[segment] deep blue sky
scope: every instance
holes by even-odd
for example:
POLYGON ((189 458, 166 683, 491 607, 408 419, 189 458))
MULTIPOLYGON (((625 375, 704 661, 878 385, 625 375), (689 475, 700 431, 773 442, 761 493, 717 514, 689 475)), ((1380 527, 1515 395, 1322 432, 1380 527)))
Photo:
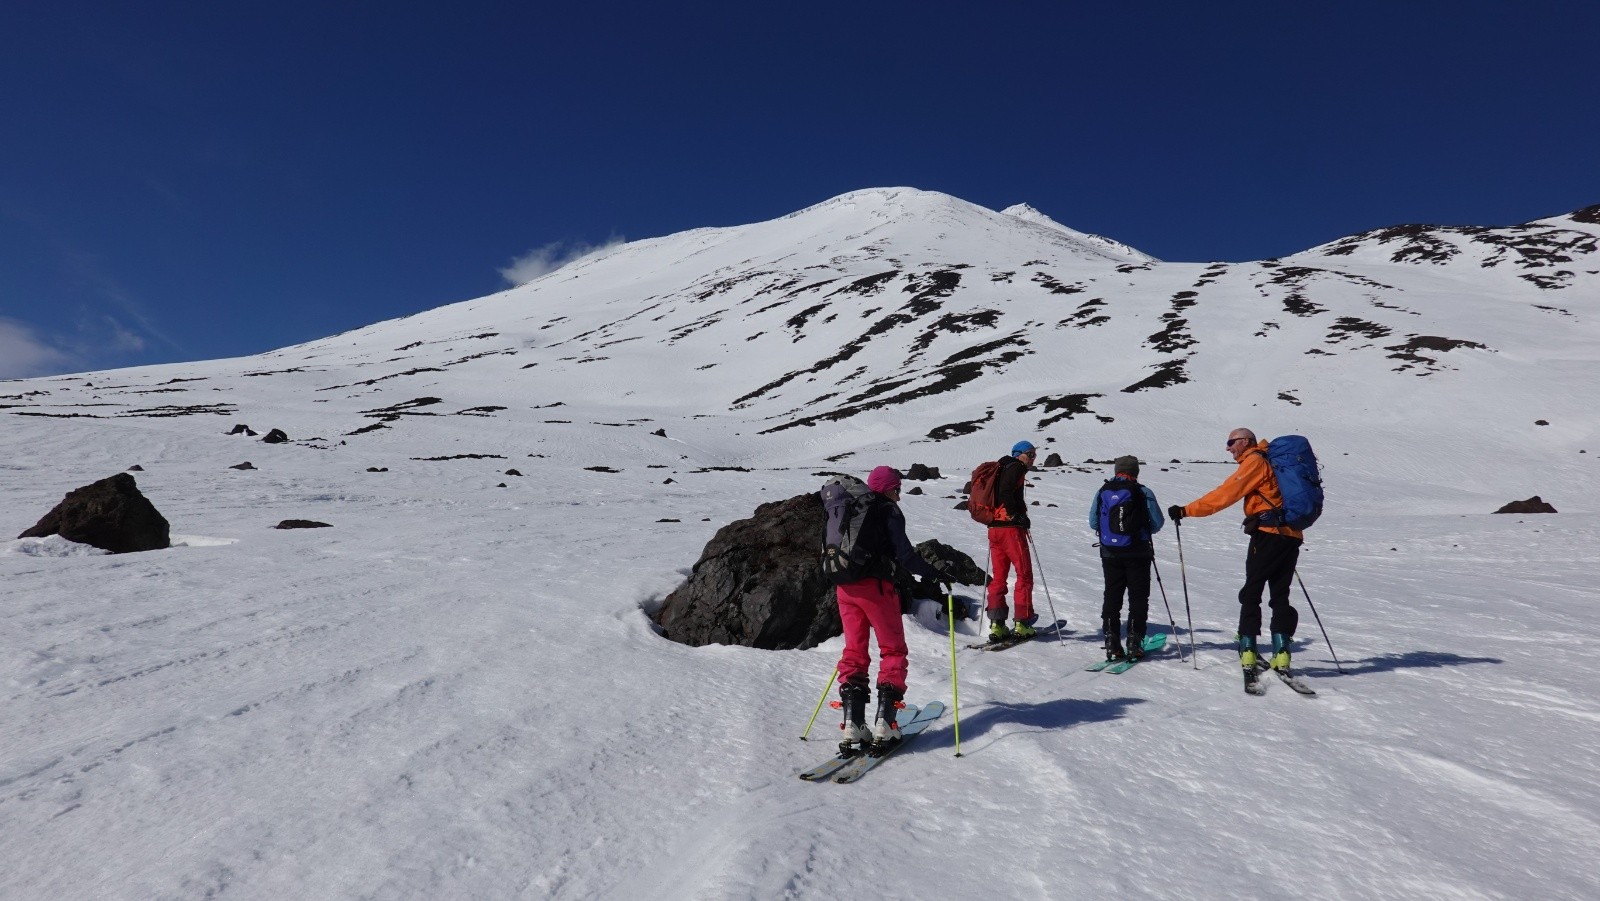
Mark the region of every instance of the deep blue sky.
POLYGON ((1286 254, 1347 234, 1399 222, 1504 225, 1600 203, 1600 2, 1589 0, 1343 2, 972 3, 968 2, 571 4, 487 3, 23 3, 0 8, 0 378, 260 352, 502 289, 501 269, 533 252, 769 219, 853 189, 904 185, 946 192, 995 209, 1027 201, 1064 224, 1121 240, 1166 260, 1247 260, 1286 254))

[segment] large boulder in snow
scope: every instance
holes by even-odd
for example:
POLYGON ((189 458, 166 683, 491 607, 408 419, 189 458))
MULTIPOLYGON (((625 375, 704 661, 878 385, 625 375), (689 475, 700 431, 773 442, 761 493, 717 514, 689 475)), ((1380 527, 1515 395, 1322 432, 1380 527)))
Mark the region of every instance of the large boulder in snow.
POLYGON ((1501 514, 1519 514, 1552 513, 1558 512, 1555 508, 1539 496, 1536 495, 1526 500, 1510 502, 1493 512, 1501 514))
POLYGON ((760 505, 752 517, 723 526, 706 545, 688 580, 668 596, 655 618, 666 638, 689 645, 725 644, 770 649, 809 648, 843 632, 831 586, 819 566, 819 540, 826 522, 819 494, 809 493, 789 499, 760 505))
MULTIPOLYGON (((706 546, 687 581, 667 597, 655 618, 665 637, 688 645, 725 644, 770 649, 809 648, 842 633, 834 591, 819 566, 819 547, 825 521, 819 494, 811 493, 759 506, 752 517, 723 526, 706 546)), ((983 571, 966 555, 932 539, 917 545, 917 552, 930 562, 948 567, 954 575, 970 584, 982 583, 983 571)), ((902 577, 902 596, 944 600, 938 587, 902 577)))
POLYGON ((67 540, 100 548, 116 554, 169 548, 170 544, 169 524, 149 500, 142 495, 132 474, 120 473, 67 493, 64 500, 34 526, 20 534, 17 538, 39 538, 58 534, 67 540))

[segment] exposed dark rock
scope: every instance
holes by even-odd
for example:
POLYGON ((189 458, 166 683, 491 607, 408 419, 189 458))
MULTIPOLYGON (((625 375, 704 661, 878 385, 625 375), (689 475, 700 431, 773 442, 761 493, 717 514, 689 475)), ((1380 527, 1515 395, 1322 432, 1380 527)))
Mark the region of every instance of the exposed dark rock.
POLYGON ((68 540, 116 553, 123 553, 163 549, 170 546, 169 524, 149 500, 142 495, 133 476, 121 473, 69 492, 59 504, 32 527, 20 534, 18 538, 43 537, 58 534, 68 540))
POLYGON ((246 461, 239 464, 236 464, 228 468, 238 470, 253 470, 257 468, 249 461, 246 461))
POLYGON ((655 436, 664 438, 668 437, 666 432, 664 428, 660 428, 650 434, 655 436))
MULTIPOLYGON (((929 563, 950 573, 961 585, 986 585, 987 573, 971 557, 960 551, 935 539, 928 539, 915 546, 917 553, 929 563)), ((923 580, 915 580, 917 587, 912 593, 912 597, 940 600, 944 597, 942 590, 933 583, 928 583, 923 580)))
POLYGON ((1538 426, 1548 426, 1549 422, 1547 420, 1541 419, 1540 420, 1536 420, 1534 424, 1538 426))
MULTIPOLYGON (((818 565, 819 538, 825 523, 819 494, 809 493, 759 506, 751 518, 725 525, 705 547, 688 580, 665 599, 655 618, 666 638, 688 645, 729 644, 768 649, 808 648, 842 633, 833 587, 818 565)), ((967 556, 933 539, 916 546, 921 557, 949 570, 959 579, 979 585, 984 572, 967 556)), ((902 574, 898 580, 907 597, 944 598, 938 585, 917 583, 902 574)))
POLYGON ((269 443, 273 444, 280 443, 285 443, 290 440, 286 433, 279 429, 273 428, 262 439, 263 443, 269 443))
POLYGON ((128 468, 127 472, 140 472, 144 471, 144 468, 138 464, 134 464, 128 468))
POLYGON ((366 471, 372 473, 387 472, 389 468, 385 467, 369 467, 366 471))
POLYGON ((909 495, 920 495, 925 494, 920 486, 914 486, 906 492, 909 495))
POLYGON ((505 471, 504 475, 510 476, 521 477, 523 474, 519 471, 513 468, 505 471))
POLYGON ((621 471, 610 467, 602 466, 593 466, 589 467, 585 467, 584 470, 602 473, 617 473, 621 471))
POLYGON ((675 518, 663 518, 656 521, 658 523, 676 523, 682 521, 675 518))
POLYGON ((290 529, 300 529, 323 528, 331 527, 330 524, 317 521, 297 519, 288 519, 282 521, 272 528, 285 530, 290 529))
POLYGON ((1510 502, 1493 512, 1499 514, 1511 513, 1516 514, 1551 513, 1558 512, 1553 506, 1542 500, 1540 496, 1536 495, 1526 500, 1510 502))
POLYGON ((231 435, 236 435, 243 434, 249 437, 254 437, 258 434, 246 424, 238 423, 226 434, 231 435))
POLYGON ((1057 467, 1065 465, 1063 460, 1058 453, 1050 453, 1042 464, 1043 467, 1057 467))
POLYGON ((759 506, 752 517, 721 527, 704 549, 688 580, 666 598, 655 618, 666 638, 689 645, 728 644, 770 649, 809 648, 843 632, 831 586, 818 565, 818 538, 826 524, 819 494, 811 493, 759 506))
POLYGON ((920 463, 914 463, 905 474, 904 478, 911 481, 934 480, 942 478, 938 468, 926 466, 920 463))

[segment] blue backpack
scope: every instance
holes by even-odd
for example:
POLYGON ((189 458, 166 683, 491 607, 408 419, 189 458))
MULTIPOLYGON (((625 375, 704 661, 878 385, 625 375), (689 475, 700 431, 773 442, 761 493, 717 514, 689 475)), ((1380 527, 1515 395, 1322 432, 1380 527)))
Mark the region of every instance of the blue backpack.
POLYGON ((1141 544, 1149 525, 1149 515, 1144 494, 1136 481, 1125 479, 1111 479, 1103 485, 1098 496, 1098 529, 1100 544, 1104 547, 1116 549, 1126 549, 1141 544))
POLYGON ((1297 529, 1307 529, 1320 517, 1323 509, 1324 495, 1320 473, 1320 466, 1308 440, 1299 435, 1289 435, 1271 439, 1265 454, 1283 501, 1283 505, 1256 516, 1257 524, 1272 526, 1285 525, 1297 529))

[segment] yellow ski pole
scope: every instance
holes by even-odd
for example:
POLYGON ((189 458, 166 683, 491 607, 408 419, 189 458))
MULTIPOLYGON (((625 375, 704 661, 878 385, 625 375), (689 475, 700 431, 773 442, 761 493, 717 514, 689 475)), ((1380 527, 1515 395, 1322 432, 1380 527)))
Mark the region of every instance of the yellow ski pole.
POLYGON ((830 674, 830 678, 807 726, 799 740, 805 741, 819 713, 821 708, 828 697, 837 675, 837 668, 835 667, 830 674))
POLYGON ((960 747, 959 714, 959 696, 957 675, 956 646, 954 623, 954 606, 953 591, 947 591, 947 618, 949 625, 951 669, 952 677, 952 689, 955 729, 955 757, 961 757, 960 747))

